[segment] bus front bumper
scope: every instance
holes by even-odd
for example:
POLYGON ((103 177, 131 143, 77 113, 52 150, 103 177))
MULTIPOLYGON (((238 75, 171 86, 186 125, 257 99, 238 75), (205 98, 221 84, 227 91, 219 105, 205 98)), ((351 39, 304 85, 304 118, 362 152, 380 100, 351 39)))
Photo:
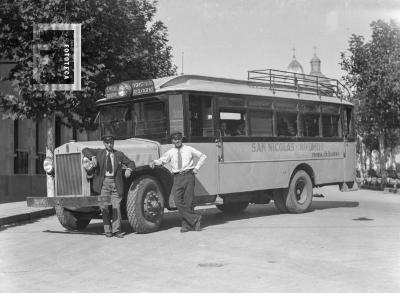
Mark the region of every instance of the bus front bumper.
POLYGON ((101 195, 99 196, 68 196, 46 197, 27 197, 27 207, 52 207, 59 206, 69 208, 76 208, 74 209, 85 207, 102 206, 106 206, 111 205, 111 196, 101 195))

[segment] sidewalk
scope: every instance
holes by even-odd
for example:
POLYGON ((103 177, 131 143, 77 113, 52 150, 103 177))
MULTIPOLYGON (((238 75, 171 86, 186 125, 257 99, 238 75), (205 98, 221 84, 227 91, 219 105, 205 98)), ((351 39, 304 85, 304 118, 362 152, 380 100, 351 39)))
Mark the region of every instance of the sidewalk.
POLYGON ((0 226, 11 224, 24 221, 27 221, 55 214, 54 208, 38 208, 28 207, 26 201, 19 202, 7 203, 0 204, 0 226))

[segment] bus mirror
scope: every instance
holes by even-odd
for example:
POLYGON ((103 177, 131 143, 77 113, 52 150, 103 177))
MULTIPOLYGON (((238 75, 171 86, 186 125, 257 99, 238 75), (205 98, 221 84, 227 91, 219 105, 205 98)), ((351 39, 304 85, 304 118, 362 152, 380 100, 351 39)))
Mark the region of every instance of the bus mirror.
POLYGON ((100 124, 100 112, 98 112, 95 118, 94 123, 95 124, 100 124))

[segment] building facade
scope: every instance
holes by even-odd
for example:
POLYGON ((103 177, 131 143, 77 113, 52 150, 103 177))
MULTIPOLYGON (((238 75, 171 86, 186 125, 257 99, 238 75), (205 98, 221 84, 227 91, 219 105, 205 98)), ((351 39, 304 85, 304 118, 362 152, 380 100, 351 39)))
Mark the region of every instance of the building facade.
MULTIPOLYGON (((0 160, 1 164, 0 173, 0 203, 23 201, 29 196, 46 196, 46 176, 43 169, 43 161, 45 157, 47 134, 46 121, 33 121, 29 119, 18 120, 14 120, 7 118, 3 109, 0 109, 0 134, 3 139, 0 140, 0 160)), ((62 122, 62 117, 56 117, 54 126, 55 132, 55 137, 54 139, 56 147, 72 140, 83 141, 94 139, 94 133, 84 131, 80 132, 75 129, 65 126, 62 122)), ((11 82, 7 81, 0 81, 0 91, 7 94, 18 96, 18 92, 13 88, 11 82)), ((0 61, 0 79, 7 75, 16 63, 8 61, 0 61)))

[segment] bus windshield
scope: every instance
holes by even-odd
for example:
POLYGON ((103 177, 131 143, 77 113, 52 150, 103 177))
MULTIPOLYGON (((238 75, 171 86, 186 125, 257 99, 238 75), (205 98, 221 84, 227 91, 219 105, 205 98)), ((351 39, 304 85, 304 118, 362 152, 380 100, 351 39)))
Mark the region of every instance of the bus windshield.
POLYGON ((134 137, 151 139, 159 141, 164 141, 167 137, 167 129, 168 125, 167 120, 167 98, 162 96, 153 97, 144 101, 135 102, 127 104, 103 106, 100 110, 99 125, 100 123, 100 135, 111 132, 118 139, 125 139, 134 137))

